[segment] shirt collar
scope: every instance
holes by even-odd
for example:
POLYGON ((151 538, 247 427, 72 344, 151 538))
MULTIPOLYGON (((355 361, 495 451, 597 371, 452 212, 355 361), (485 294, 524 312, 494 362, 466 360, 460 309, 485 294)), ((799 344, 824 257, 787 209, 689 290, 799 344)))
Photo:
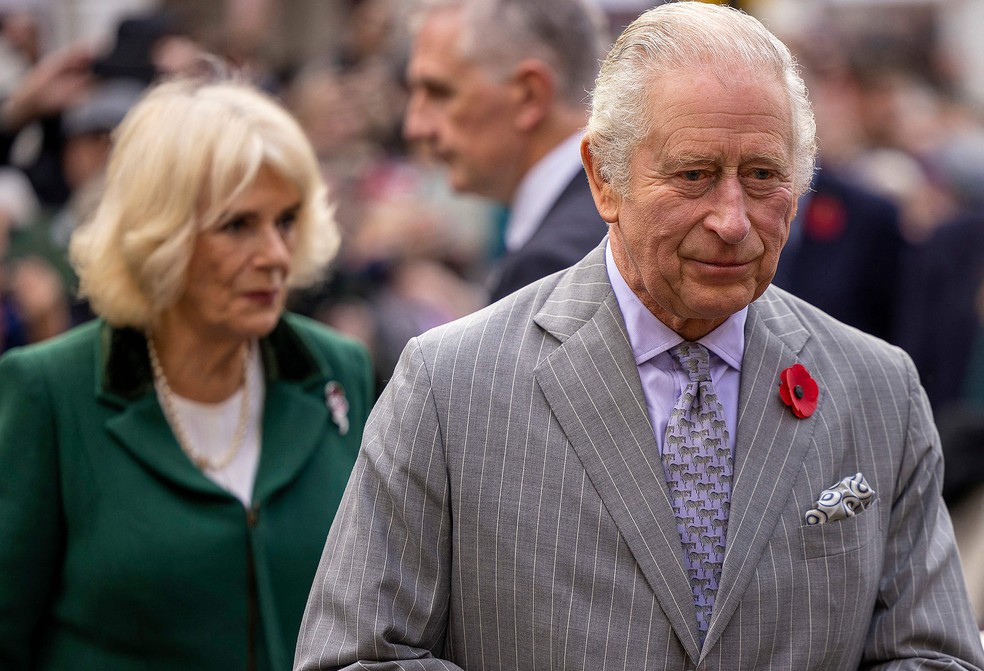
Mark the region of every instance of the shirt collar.
MULTIPOLYGON (((615 263, 610 244, 606 243, 606 265, 609 277, 625 323, 635 362, 640 365, 682 342, 683 338, 655 317, 628 286, 615 263)), ((744 345, 744 329, 748 306, 730 316, 723 324, 698 340, 731 367, 740 371, 744 345)))
POLYGON ((509 251, 514 251, 522 246, 532 237, 540 223, 566 187, 583 168, 580 157, 580 144, 583 133, 578 131, 559 144, 537 162, 526 174, 521 181, 510 207, 510 214, 506 227, 506 246, 509 251))

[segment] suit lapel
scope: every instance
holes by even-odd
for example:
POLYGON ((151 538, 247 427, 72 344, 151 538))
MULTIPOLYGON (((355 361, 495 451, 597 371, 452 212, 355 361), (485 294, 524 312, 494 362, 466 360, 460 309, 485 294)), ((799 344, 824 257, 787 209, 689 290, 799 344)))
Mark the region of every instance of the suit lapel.
POLYGON ((537 367, 533 374, 598 493, 656 595, 670 623, 689 655, 698 657, 698 640, 692 595, 682 561, 682 549, 638 375, 616 299, 608 281, 602 246, 579 264, 558 285, 534 320, 561 341, 561 345, 537 367))
POLYGON ((818 412, 806 419, 797 419, 778 397, 779 373, 796 362, 810 335, 796 315, 792 313, 774 290, 770 290, 750 306, 745 331, 745 348, 742 365, 733 490, 725 556, 720 583, 704 650, 711 648, 733 615, 744 591, 755 572, 791 493, 817 423, 818 412))

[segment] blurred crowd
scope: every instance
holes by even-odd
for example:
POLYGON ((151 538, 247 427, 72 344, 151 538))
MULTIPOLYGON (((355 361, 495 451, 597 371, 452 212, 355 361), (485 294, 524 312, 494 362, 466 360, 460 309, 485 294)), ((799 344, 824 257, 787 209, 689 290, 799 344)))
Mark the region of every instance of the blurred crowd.
MULTIPOLYGON (((254 30, 194 30, 175 4, 163 3, 152 12, 121 18, 107 45, 75 44, 45 50, 42 39, 45 17, 26 2, 0 6, 0 351, 47 338, 91 317, 86 305, 74 298, 75 278, 66 259, 67 239, 96 203, 112 130, 148 84, 160 77, 226 65, 277 95, 297 117, 317 150, 343 232, 343 248, 331 273, 319 287, 293 296, 291 309, 315 317, 368 344, 381 388, 409 337, 486 305, 488 269, 503 249, 501 206, 451 192, 435 159, 404 140, 401 132, 407 93, 404 78, 407 59, 406 0, 349 0, 339 3, 338 39, 323 45, 318 56, 292 61, 268 57, 254 30)), ((957 64, 947 58, 930 14, 920 14, 920 43, 845 29, 833 4, 829 10, 782 36, 799 56, 815 107, 821 148, 820 170, 812 191, 802 200, 776 282, 845 321, 899 345, 914 358, 937 417, 947 457, 946 498, 955 510, 974 498, 984 478, 984 113, 960 86, 957 64)), ((609 13, 614 33, 626 17, 615 7, 609 13)))
POLYGON ((344 251, 323 285, 294 297, 292 309, 316 317, 366 342, 374 353, 380 385, 406 340, 421 331, 475 310, 486 302, 481 279, 496 252, 498 209, 488 203, 451 194, 437 167, 402 143, 402 112, 406 95, 402 80, 406 56, 397 1, 368 0, 349 4, 343 41, 325 47, 321 57, 293 63, 264 61, 262 47, 245 31, 231 29, 207 42, 168 7, 120 19, 112 40, 101 48, 80 42, 45 53, 40 44, 42 14, 23 4, 0 15, 0 100, 0 217, 0 350, 41 340, 92 317, 85 305, 74 298, 75 279, 66 257, 68 239, 77 223, 85 219, 97 200, 113 129, 152 80, 214 68, 247 78, 278 96, 300 121, 318 153, 344 235, 344 251))

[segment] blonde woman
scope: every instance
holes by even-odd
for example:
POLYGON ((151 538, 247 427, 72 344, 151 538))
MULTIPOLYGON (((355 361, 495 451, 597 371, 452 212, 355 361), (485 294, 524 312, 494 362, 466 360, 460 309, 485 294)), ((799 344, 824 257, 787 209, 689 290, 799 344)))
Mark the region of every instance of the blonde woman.
POLYGON ((296 122, 271 98, 243 84, 176 81, 154 87, 131 111, 116 132, 105 194, 92 221, 77 232, 70 247, 83 292, 100 318, 49 342, 12 351, 0 360, 0 655, 0 668, 75 669, 290 669, 299 621, 324 542, 355 456, 372 397, 371 367, 366 350, 317 324, 283 311, 288 288, 315 280, 336 252, 338 237, 312 151, 296 122))

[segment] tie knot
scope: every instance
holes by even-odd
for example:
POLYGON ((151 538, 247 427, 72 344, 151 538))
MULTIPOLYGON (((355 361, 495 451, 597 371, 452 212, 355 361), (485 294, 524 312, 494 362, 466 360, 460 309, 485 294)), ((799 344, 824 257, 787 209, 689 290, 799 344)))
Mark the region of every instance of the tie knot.
POLYGON ((710 380, 709 367, 709 354, 707 348, 696 342, 685 341, 668 351, 674 359, 679 362, 683 369, 688 373, 691 382, 705 382, 710 380))

